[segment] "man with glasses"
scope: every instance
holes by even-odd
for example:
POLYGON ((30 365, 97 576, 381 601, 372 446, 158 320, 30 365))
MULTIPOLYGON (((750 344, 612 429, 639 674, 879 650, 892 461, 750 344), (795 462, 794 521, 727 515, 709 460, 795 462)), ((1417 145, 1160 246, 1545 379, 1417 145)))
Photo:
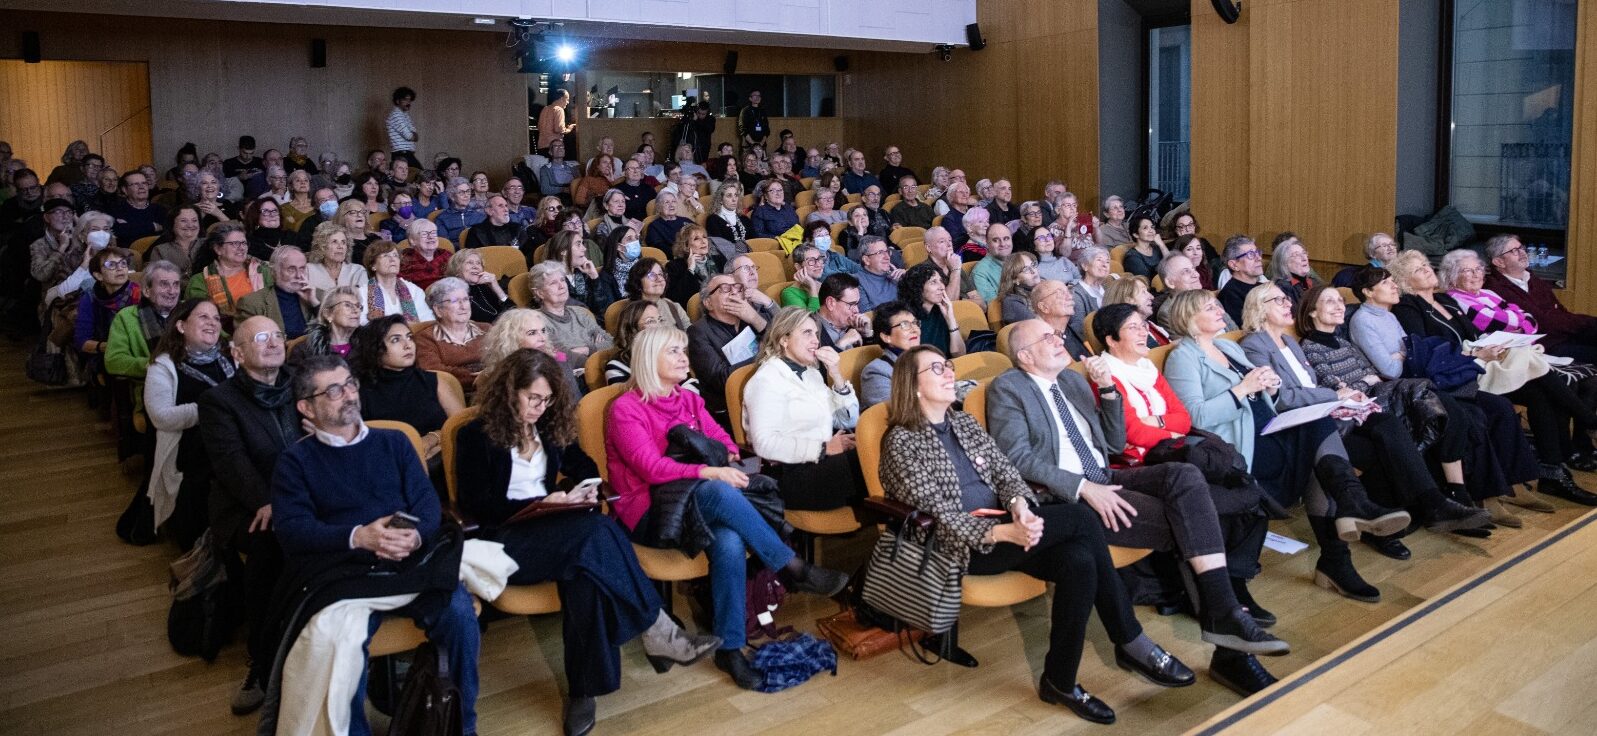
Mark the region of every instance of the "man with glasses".
POLYGON ((801 177, 817 177, 822 171, 822 165, 823 157, 820 150, 814 147, 806 149, 804 164, 799 173, 801 177))
POLYGON ((272 252, 269 263, 276 282, 271 288, 257 290, 238 300, 236 317, 242 319, 260 315, 270 319, 291 339, 304 335, 316 316, 318 306, 315 289, 310 285, 307 258, 298 247, 285 245, 277 248, 272 252))
POLYGON ((863 270, 854 276, 857 280, 860 292, 859 311, 871 312, 879 305, 897 299, 897 283, 905 270, 895 267, 892 258, 892 248, 885 239, 874 236, 867 236, 861 239, 860 254, 863 270))
POLYGON ((932 227, 936 214, 933 207, 922 202, 919 196, 918 182, 912 174, 897 179, 900 200, 890 211, 891 219, 895 226, 928 228, 932 227))
POLYGON ((820 307, 815 314, 818 318, 820 345, 841 352, 864 344, 873 337, 870 322, 861 313, 862 305, 859 281, 850 274, 837 273, 824 278, 819 294, 820 307))
POLYGON ((899 227, 891 218, 887 212, 881 208, 883 198, 881 185, 870 185, 863 190, 861 198, 861 205, 867 213, 868 217, 867 233, 883 237, 887 237, 891 232, 899 227))
POLYGON ((1249 292, 1267 281, 1263 275, 1264 270, 1262 254, 1255 242, 1246 235, 1236 234, 1227 239, 1223 255, 1232 277, 1220 288, 1218 298, 1226 313, 1233 323, 1241 324, 1243 306, 1249 292))
POLYGON ((522 205, 525 195, 525 183, 519 178, 513 176, 505 181, 500 192, 505 198, 509 214, 510 220, 518 225, 523 227, 530 222, 536 219, 536 211, 534 207, 522 205))
POLYGON ((248 643, 249 671, 232 703, 233 712, 240 716, 256 710, 264 699, 263 682, 270 669, 274 643, 264 640, 270 635, 265 617, 282 564, 281 554, 272 531, 273 512, 271 482, 280 454, 303 435, 292 397, 290 376, 283 369, 286 353, 286 336, 270 318, 258 315, 239 321, 232 336, 232 355, 239 369, 231 379, 201 394, 197 402, 200 433, 216 478, 208 501, 211 535, 224 550, 230 578, 240 583, 250 627, 248 643))
POLYGON ((578 163, 565 159, 566 153, 564 141, 557 138, 548 145, 548 160, 538 171, 539 188, 542 195, 560 197, 563 202, 570 202, 569 186, 579 176, 578 163))
POLYGON ((1529 270, 1530 259, 1526 248, 1516 235, 1502 234, 1487 240, 1486 253, 1493 267, 1483 286, 1533 316, 1539 331, 1546 335, 1542 343, 1549 353, 1589 363, 1597 362, 1597 317, 1571 312, 1562 305, 1552 286, 1529 270))
MULTIPOLYGON (((448 658, 449 672, 460 692, 464 734, 476 733, 477 662, 481 638, 471 597, 459 581, 459 551, 449 555, 448 531, 443 529, 440 503, 419 457, 402 432, 370 428, 361 420, 359 385, 340 356, 318 355, 304 360, 293 383, 294 408, 312 427, 311 437, 284 450, 272 482, 273 524, 285 555, 297 571, 330 571, 354 562, 390 574, 380 582, 365 574, 338 579, 316 592, 314 600, 324 605, 338 600, 416 594, 401 606, 370 604, 366 638, 374 634, 384 615, 411 618, 448 658)), ((365 656, 360 673, 343 672, 355 682, 334 687, 337 692, 353 692, 348 733, 370 734, 364 711, 366 689, 365 656)))
POLYGON ((434 221, 437 227, 439 237, 450 242, 456 242, 460 233, 485 220, 487 215, 481 210, 471 206, 472 189, 470 184, 465 178, 456 176, 449 180, 446 187, 447 205, 434 221))
POLYGON ((133 171, 122 175, 120 187, 122 198, 109 214, 116 220, 113 230, 119 244, 130 245, 139 238, 160 233, 167 216, 164 208, 150 201, 151 183, 141 171, 133 171))
POLYGON ((1042 199, 1039 203, 1042 211, 1043 222, 1053 224, 1058 218, 1060 209, 1068 189, 1061 180, 1050 180, 1044 187, 1042 199))
POLYGON ((748 255, 744 254, 737 257, 728 263, 725 271, 744 287, 743 291, 745 306, 739 313, 739 319, 753 327, 756 333, 763 333, 766 324, 775 317, 778 306, 776 301, 759 289, 759 276, 757 267, 748 255))
POLYGON ((898 183, 905 177, 914 177, 914 171, 902 165, 903 157, 900 147, 893 145, 889 145, 884 152, 884 160, 886 164, 878 173, 879 181, 885 183, 898 183))
MULTIPOLYGON (((1196 467, 1186 463, 1162 463, 1113 470, 1108 460, 1126 449, 1125 416, 1121 397, 1105 355, 1086 359, 1087 379, 1069 368, 1073 359, 1051 327, 1038 319, 1019 322, 1010 335, 1009 355, 1015 366, 993 380, 987 394, 987 418, 993 439, 1028 483, 1042 487, 1045 502, 1084 503, 1099 517, 1110 544, 1147 549, 1174 550, 1191 565, 1196 580, 1202 638, 1218 647, 1249 654, 1286 654, 1291 647, 1263 630, 1237 599, 1226 565, 1226 544, 1206 479, 1196 467)), ((1116 663, 1168 688, 1190 685, 1195 675, 1186 667, 1143 636, 1129 641, 1116 641, 1116 663)), ((1111 631, 1139 631, 1123 587, 1115 586, 1116 598, 1099 597, 1096 609, 1111 631)))
POLYGON ((740 349, 754 343, 765 328, 743 320, 749 309, 744 285, 728 273, 712 276, 700 292, 704 313, 687 331, 689 359, 693 375, 698 378, 706 407, 722 426, 730 429, 725 398, 726 382, 732 371, 753 361, 754 351, 740 349))

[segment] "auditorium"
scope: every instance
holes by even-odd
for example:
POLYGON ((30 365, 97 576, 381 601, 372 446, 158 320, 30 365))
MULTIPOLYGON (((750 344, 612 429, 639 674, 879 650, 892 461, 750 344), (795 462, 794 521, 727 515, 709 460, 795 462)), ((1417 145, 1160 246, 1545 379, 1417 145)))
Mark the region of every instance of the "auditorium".
POLYGON ((0 626, 0 733, 429 736, 792 734, 1590 734, 1597 714, 1583 686, 1597 667, 1597 265, 1575 251, 1597 247, 1597 4, 1576 0, 741 0, 4 0, 0 5, 0 339, 0 626))

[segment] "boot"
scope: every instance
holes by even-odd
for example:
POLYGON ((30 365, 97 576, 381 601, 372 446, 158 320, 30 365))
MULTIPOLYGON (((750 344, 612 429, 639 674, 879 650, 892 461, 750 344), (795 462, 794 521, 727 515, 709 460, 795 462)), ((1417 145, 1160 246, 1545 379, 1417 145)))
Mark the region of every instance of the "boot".
POLYGON ((1314 467, 1315 476, 1322 488, 1336 506, 1335 530, 1338 537, 1345 542, 1359 541, 1361 531, 1383 536, 1394 534, 1407 527, 1411 519, 1406 511, 1384 508, 1370 500, 1364 487, 1358 479, 1353 467, 1344 457, 1327 456, 1320 459, 1314 467))
POLYGON ((1353 564, 1350 550, 1336 533, 1334 521, 1326 517, 1308 517, 1321 550, 1314 577, 1316 584, 1346 597, 1365 602, 1377 602, 1381 599, 1379 590, 1362 579, 1353 564))
POLYGON ((675 664, 688 665, 695 663, 718 648, 722 643, 720 637, 688 634, 668 615, 662 610, 655 623, 640 636, 647 659, 656 672, 665 673, 675 664))
POLYGON ((1512 495, 1503 496, 1502 500, 1506 503, 1514 505, 1527 510, 1542 513, 1554 513, 1557 508, 1538 496, 1528 483, 1522 488, 1516 485, 1511 488, 1512 495))
POLYGON ((1462 484, 1448 483, 1445 491, 1433 488, 1428 492, 1420 492, 1421 520, 1428 530, 1438 533, 1483 528, 1496 520, 1487 510, 1469 505, 1469 497, 1462 484))
POLYGON ((1265 609, 1253 599, 1244 579, 1232 576, 1230 580, 1236 599, 1260 627, 1267 628, 1274 626, 1277 622, 1277 617, 1271 612, 1265 609))
POLYGON ((785 583, 794 591, 818 594, 827 597, 836 596, 847 585, 849 578, 847 573, 820 567, 795 558, 796 565, 792 563, 783 570, 785 583))
POLYGON ((1488 512, 1491 523, 1509 528, 1522 528, 1523 524, 1522 520, 1510 511, 1500 498, 1492 497, 1484 500, 1484 510, 1488 512))

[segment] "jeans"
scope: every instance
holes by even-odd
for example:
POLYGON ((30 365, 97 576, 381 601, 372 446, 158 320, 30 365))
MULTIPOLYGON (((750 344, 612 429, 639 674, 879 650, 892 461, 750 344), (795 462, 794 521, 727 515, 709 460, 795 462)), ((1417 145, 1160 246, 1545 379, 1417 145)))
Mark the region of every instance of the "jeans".
MULTIPOLYGON (((450 674, 460 693, 463 713, 463 734, 476 733, 475 701, 479 690, 477 666, 480 647, 480 630, 471 597, 462 586, 457 586, 447 607, 431 622, 417 621, 418 625, 424 625, 428 640, 445 652, 449 660, 450 674)), ((364 711, 370 657, 363 658, 363 667, 352 704, 349 736, 372 736, 364 711)), ((365 652, 384 615, 415 617, 407 605, 396 610, 370 616, 368 639, 363 646, 365 652)))
POLYGON ((745 613, 747 568, 744 549, 750 550, 768 569, 779 570, 796 555, 743 496, 741 491, 722 481, 705 481, 697 484, 693 491, 699 514, 714 532, 715 540, 706 551, 709 561, 714 633, 721 638, 723 649, 739 649, 746 644, 745 613))

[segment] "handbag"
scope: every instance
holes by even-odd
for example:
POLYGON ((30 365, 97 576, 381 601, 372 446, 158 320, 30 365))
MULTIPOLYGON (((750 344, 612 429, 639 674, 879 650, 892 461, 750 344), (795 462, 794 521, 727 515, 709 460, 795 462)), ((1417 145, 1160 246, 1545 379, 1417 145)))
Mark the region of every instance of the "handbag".
POLYGON ((1403 338, 1405 359, 1402 378, 1428 378, 1438 389, 1449 392, 1464 389, 1472 389, 1478 377, 1486 371, 1471 358, 1461 353, 1448 341, 1440 337, 1416 335, 1408 335, 1403 338))
POLYGON ((461 694, 449 671, 447 655, 429 641, 420 645, 415 652, 387 732, 389 736, 460 736, 463 732, 463 707, 461 694))
POLYGON ((25 374, 31 380, 49 386, 64 386, 69 380, 69 374, 66 362, 67 356, 63 350, 55 349, 46 336, 38 342, 25 360, 25 374))
POLYGON ((940 634, 949 631, 957 621, 961 604, 963 571, 955 558, 936 549, 934 537, 928 530, 925 542, 917 544, 908 536, 907 528, 912 525, 906 522, 896 534, 889 529, 882 532, 871 554, 861 597, 866 604, 904 624, 932 634, 940 634))
POLYGON ((687 424, 680 424, 670 428, 667 433, 667 441, 666 456, 683 464, 697 464, 715 467, 727 467, 729 459, 729 455, 724 445, 687 424))
POLYGON ((224 597, 227 578, 225 567, 216 552, 213 533, 207 529, 191 550, 170 564, 173 599, 167 622, 169 642, 176 653, 186 656, 198 656, 211 663, 231 636, 231 626, 224 597))

